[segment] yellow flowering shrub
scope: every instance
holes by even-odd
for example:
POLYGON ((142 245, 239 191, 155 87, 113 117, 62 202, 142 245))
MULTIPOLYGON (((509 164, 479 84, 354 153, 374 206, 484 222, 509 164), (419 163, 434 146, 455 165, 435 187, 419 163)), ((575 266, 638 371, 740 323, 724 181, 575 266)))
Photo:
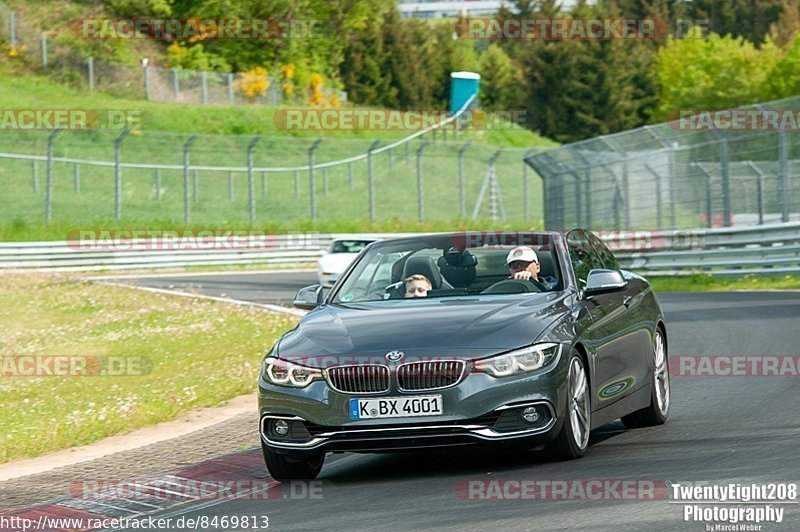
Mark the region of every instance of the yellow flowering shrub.
POLYGON ((268 69, 261 67, 256 67, 248 71, 240 73, 236 85, 245 98, 251 101, 255 100, 257 97, 265 95, 268 89, 271 84, 267 77, 268 73, 268 69))

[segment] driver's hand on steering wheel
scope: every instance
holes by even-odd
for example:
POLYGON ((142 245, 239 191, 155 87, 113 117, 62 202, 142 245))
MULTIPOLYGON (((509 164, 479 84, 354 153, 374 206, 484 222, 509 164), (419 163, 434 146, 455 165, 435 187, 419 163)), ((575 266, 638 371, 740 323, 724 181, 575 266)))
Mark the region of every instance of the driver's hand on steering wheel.
POLYGON ((531 280, 532 276, 531 272, 527 270, 522 270, 514 273, 510 278, 520 280, 531 280))

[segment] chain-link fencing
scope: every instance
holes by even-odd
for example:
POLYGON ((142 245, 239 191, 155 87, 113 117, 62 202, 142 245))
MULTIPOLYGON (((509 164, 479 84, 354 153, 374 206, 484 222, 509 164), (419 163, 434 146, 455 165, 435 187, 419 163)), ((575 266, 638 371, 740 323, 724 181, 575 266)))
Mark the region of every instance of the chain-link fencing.
MULTIPOLYGON (((255 73, 232 73, 161 67, 152 63, 149 58, 141 58, 140 65, 102 60, 80 50, 76 42, 61 42, 25 19, 0 1, 0 51, 12 60, 24 62, 28 68, 42 72, 92 92, 96 90, 130 98, 193 104, 231 104, 246 103, 271 105, 303 103, 309 96, 307 87, 295 87, 293 80, 279 79, 271 75, 255 73), (291 87, 291 93, 285 90, 284 85, 291 87), (258 90, 252 90, 253 85, 259 85, 258 90)), ((340 104, 347 101, 347 92, 329 87, 320 87, 321 96, 325 101, 340 104)))
POLYGON ((743 108, 731 113, 693 112, 680 120, 586 140, 532 155, 526 159, 543 179, 544 216, 547 228, 581 226, 596 229, 679 229, 729 226, 800 220, 800 129, 794 120, 798 114, 800 96, 743 108), (738 116, 742 119, 737 123, 726 124, 718 120, 723 114, 727 120, 738 116), (703 116, 717 120, 711 128, 701 120, 703 116), (758 127, 751 128, 754 118, 758 127))
POLYGON ((167 225, 247 226, 270 222, 291 223, 307 220, 344 221, 415 221, 471 219, 542 224, 541 180, 522 161, 531 150, 517 148, 498 149, 489 145, 434 138, 430 132, 413 139, 393 143, 363 139, 325 139, 318 143, 310 138, 196 135, 130 130, 92 130, 32 131, 10 130, 0 135, 0 180, 2 184, 2 222, 61 222, 83 227, 117 222, 152 227, 160 223, 167 225))

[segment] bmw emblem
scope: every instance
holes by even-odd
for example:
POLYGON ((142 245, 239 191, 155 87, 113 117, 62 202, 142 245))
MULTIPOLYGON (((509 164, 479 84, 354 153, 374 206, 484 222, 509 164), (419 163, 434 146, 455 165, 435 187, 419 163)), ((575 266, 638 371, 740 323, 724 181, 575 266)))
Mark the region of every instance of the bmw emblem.
POLYGON ((400 351, 392 351, 384 355, 386 359, 391 362, 395 362, 400 360, 404 357, 404 353, 400 351))

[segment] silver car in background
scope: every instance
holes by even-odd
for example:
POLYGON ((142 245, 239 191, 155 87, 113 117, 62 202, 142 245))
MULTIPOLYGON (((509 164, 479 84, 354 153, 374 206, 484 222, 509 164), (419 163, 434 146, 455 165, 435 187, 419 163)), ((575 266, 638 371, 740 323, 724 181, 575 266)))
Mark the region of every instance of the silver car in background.
POLYGON ((366 246, 374 241, 374 239, 346 238, 333 240, 327 252, 318 260, 317 273, 318 283, 322 286, 328 288, 333 286, 342 274, 350 265, 357 256, 366 246))

